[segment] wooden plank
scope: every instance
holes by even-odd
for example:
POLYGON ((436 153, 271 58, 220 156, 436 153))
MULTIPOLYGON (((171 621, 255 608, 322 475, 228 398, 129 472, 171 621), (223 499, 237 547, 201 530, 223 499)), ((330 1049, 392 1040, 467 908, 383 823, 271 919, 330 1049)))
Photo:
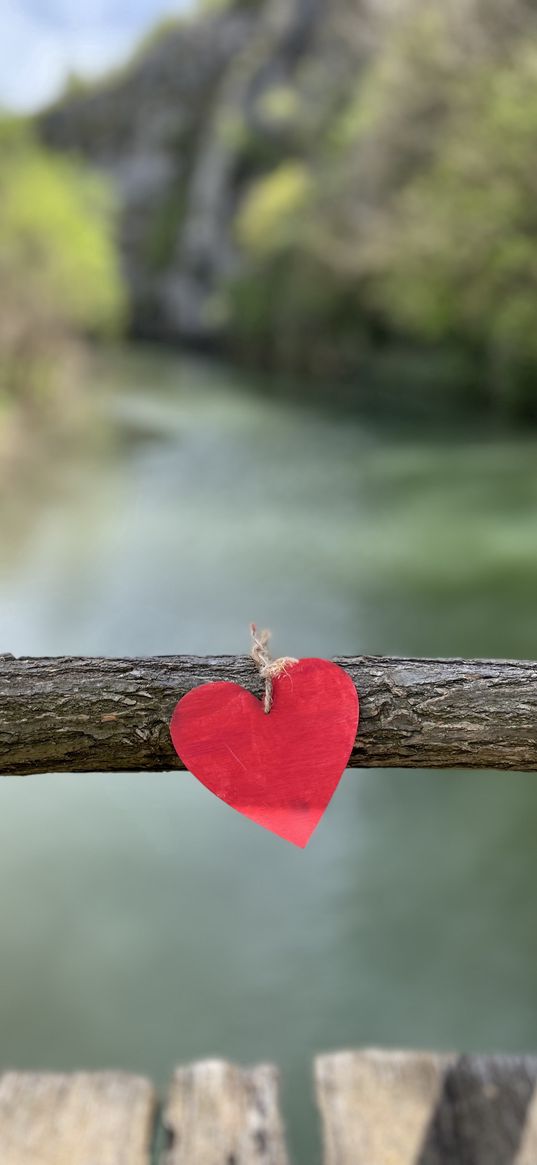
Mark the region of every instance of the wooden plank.
POLYGON ((241 1069, 229 1063, 215 1060, 178 1068, 174 1074, 163 1118, 168 1140, 165 1165, 287 1165, 288 1161, 278 1101, 278 1079, 276 1069, 270 1065, 261 1065, 248 1069, 241 1069))
MULTIPOLYGON (((183 767, 169 740, 169 718, 178 699, 197 684, 225 679, 238 682, 261 697, 264 684, 250 658, 230 657, 162 657, 138 659, 62 658, 22 659, 0 656, 0 775, 63 771, 156 771, 183 767)), ((347 669, 361 696, 361 721, 349 766, 450 767, 537 770, 537 663, 476 660, 438 660, 361 657, 335 660, 347 669)))
POLYGON ((323 1129, 324 1165, 537 1165, 537 1057, 462 1057, 370 1050, 321 1056, 315 1062, 316 1088, 323 1129))
POLYGON ((344 1052, 318 1057, 315 1062, 316 1093, 322 1122, 325 1165, 415 1165, 420 1159, 419 1155, 432 1114, 442 1094, 444 1076, 450 1060, 444 1057, 426 1054, 421 1055, 372 1051, 344 1052))
POLYGON ((152 1134, 156 1103, 152 1085, 145 1079, 117 1072, 81 1073, 69 1075, 8 1072, 0 1076, 0 1165, 149 1165, 152 1134))

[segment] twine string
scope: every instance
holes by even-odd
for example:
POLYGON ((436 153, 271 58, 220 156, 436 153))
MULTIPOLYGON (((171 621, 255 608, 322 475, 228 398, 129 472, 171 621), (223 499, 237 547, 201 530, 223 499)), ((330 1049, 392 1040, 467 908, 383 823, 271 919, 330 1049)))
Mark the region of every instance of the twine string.
POLYGON ((265 690, 263 704, 264 711, 268 714, 272 706, 273 684, 273 678, 286 673, 288 667, 299 661, 293 657, 280 657, 273 660, 268 649, 268 645, 271 635, 270 631, 265 629, 258 632, 256 625, 252 622, 250 629, 252 639, 251 656, 259 671, 260 676, 265 680, 265 690))

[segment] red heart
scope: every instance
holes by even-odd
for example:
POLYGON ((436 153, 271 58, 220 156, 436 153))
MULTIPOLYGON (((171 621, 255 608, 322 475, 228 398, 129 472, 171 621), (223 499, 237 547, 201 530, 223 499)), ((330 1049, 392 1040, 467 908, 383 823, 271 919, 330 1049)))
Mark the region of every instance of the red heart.
POLYGON ((274 678, 271 710, 265 714, 261 701, 237 684, 226 682, 211 683, 194 688, 180 700, 173 713, 170 728, 173 745, 187 768, 210 790, 232 807, 266 828, 301 847, 305 846, 330 801, 351 753, 358 724, 359 707, 357 692, 349 675, 337 665, 322 659, 304 659, 288 665, 284 673, 274 678))

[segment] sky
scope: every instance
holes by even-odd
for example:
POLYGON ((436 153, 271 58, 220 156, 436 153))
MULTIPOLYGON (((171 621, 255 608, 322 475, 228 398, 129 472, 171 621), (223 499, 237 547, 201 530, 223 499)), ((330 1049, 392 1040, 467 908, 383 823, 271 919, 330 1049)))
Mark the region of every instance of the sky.
POLYGON ((0 0, 0 107, 23 111, 36 109, 55 96, 70 72, 93 76, 105 71, 125 57, 141 36, 164 15, 180 11, 190 6, 189 0, 0 0))

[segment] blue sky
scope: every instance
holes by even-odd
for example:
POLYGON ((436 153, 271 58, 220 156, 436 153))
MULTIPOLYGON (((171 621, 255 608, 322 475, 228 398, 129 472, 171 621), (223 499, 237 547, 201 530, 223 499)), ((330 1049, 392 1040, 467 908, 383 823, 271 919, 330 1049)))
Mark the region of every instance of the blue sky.
POLYGON ((0 106, 21 110, 33 109, 44 103, 56 94, 70 70, 94 76, 122 59, 144 32, 165 14, 176 12, 191 6, 190 0, 0 0, 0 106))

